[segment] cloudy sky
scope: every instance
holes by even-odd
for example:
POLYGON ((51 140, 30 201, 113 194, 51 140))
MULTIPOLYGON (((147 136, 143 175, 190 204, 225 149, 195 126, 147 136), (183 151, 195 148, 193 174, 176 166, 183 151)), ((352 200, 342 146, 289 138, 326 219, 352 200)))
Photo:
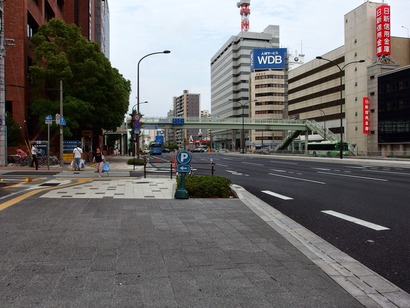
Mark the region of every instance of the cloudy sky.
MULTIPOLYGON (((165 116, 172 107, 172 97, 182 95, 183 90, 201 94, 201 110, 206 109, 210 110, 210 59, 231 36, 239 34, 241 18, 235 0, 179 0, 175 1, 157 0, 110 0, 109 4, 110 10, 110 38, 111 50, 110 59, 113 67, 117 68, 124 77, 132 82, 132 91, 130 99, 130 110, 136 103, 136 75, 138 61, 147 54, 170 49, 170 54, 153 55, 140 62, 140 101, 149 103, 140 105, 141 112, 146 116, 165 116)), ((289 49, 291 53, 305 53, 305 62, 343 45, 343 16, 366 1, 362 0, 319 0, 308 2, 300 0, 279 1, 275 0, 251 0, 250 32, 262 32, 269 24, 280 25, 280 45, 289 49)), ((409 25, 410 0, 391 0, 386 2, 391 6, 392 36, 408 37, 409 25)))

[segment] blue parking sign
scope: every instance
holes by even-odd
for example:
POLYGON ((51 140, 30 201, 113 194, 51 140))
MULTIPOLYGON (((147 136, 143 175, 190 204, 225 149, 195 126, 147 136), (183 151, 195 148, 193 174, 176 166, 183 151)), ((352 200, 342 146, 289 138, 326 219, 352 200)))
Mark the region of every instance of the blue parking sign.
POLYGON ((183 150, 177 153, 177 160, 180 164, 184 165, 189 164, 192 158, 192 157, 191 153, 185 150, 183 150))

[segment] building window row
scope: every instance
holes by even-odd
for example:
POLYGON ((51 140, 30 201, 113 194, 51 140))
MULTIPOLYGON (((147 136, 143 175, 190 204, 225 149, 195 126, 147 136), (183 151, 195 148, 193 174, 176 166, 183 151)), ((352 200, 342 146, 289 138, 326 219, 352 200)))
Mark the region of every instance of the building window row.
POLYGON ((254 96, 259 97, 275 96, 284 97, 285 95, 285 93, 275 93, 269 92, 271 93, 258 93, 254 96))
POLYGON ((284 112, 281 110, 261 110, 259 111, 255 111, 255 115, 270 114, 281 114, 284 112))
POLYGON ((265 102, 257 102, 256 101, 255 106, 260 106, 275 105, 284 105, 284 102, 278 101, 267 101, 265 102))
POLYGON ((256 85, 255 87, 256 89, 267 88, 285 88, 285 84, 263 84, 261 85, 256 85))
POLYGON ((255 76, 255 80, 273 79, 283 79, 286 77, 283 75, 260 75, 258 76, 259 75, 255 76))

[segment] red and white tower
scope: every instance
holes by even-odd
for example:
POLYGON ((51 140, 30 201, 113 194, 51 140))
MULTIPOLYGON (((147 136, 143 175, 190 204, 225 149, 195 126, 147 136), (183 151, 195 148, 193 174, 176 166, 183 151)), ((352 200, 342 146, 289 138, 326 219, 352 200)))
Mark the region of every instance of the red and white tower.
POLYGON ((237 7, 240 8, 241 22, 241 31, 248 31, 250 23, 249 24, 250 6, 250 0, 239 0, 241 1, 237 3, 237 7))

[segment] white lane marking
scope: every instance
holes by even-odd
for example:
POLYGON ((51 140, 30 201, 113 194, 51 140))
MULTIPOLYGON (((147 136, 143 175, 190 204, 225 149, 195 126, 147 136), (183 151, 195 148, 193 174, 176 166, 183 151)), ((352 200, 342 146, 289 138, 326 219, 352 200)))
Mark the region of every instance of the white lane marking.
POLYGON ((252 165, 263 166, 263 164, 257 163, 241 162, 244 164, 252 165))
POLYGON ((292 165, 298 165, 298 163, 290 162, 276 161, 271 161, 271 163, 285 164, 292 165))
POLYGON ((312 168, 315 170, 325 171, 329 171, 332 169, 326 168, 312 168))
POLYGON ((248 174, 244 174, 236 171, 230 170, 224 170, 227 172, 231 173, 233 175, 239 175, 250 176, 248 174))
POLYGON ((363 169, 364 172, 368 172, 381 173, 392 174, 401 175, 410 176, 410 174, 408 173, 397 172, 389 171, 374 170, 368 169, 363 169))
POLYGON ((327 183, 323 182, 322 182, 311 180, 301 178, 286 176, 277 174, 269 173, 267 174, 274 176, 287 178, 296 180, 309 182, 319 184, 323 184, 323 185, 327 183))
POLYGON ((221 164, 217 164, 217 166, 228 167, 228 165, 221 164))
POLYGON ((325 174, 337 176, 348 177, 362 179, 370 180, 379 181, 387 182, 389 180, 377 178, 364 177, 360 176, 347 175, 343 174, 332 173, 326 172, 319 172, 317 173, 324 174, 325 174))
POLYGON ((262 191, 262 192, 275 197, 279 198, 283 200, 293 200, 293 198, 289 197, 276 193, 275 193, 271 191, 266 190, 262 191))
POLYGON ((359 225, 361 225, 374 230, 379 231, 390 230, 389 228, 385 227, 369 222, 363 220, 347 215, 330 210, 326 210, 321 212, 341 219, 355 223, 359 225))
POLYGON ((288 171, 276 169, 270 169, 271 171, 278 172, 286 173, 288 171))

